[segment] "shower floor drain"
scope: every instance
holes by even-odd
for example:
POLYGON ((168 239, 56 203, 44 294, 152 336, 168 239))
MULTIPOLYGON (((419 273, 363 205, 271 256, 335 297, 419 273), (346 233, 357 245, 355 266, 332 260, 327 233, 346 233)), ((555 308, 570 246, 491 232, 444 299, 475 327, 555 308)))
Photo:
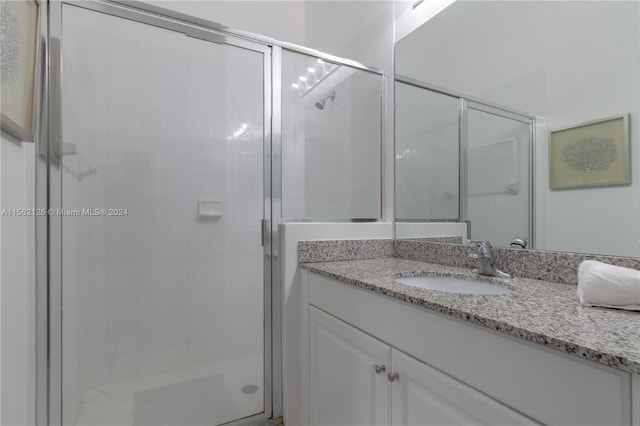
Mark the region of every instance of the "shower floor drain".
POLYGON ((241 392, 247 394, 253 394, 257 392, 259 388, 258 386, 254 385, 246 385, 241 388, 241 392))

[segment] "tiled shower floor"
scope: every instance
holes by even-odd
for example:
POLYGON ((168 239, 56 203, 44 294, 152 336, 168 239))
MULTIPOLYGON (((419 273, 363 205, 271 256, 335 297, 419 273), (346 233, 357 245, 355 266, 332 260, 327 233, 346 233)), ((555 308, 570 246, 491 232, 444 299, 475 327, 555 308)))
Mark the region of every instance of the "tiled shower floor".
POLYGON ((113 384, 87 391, 79 406, 74 422, 74 426, 197 426, 203 425, 211 426, 259 413, 263 411, 263 397, 262 360, 252 357, 170 372, 121 383, 113 384), (246 394, 241 391, 242 387, 251 384, 259 385, 258 392, 246 394))

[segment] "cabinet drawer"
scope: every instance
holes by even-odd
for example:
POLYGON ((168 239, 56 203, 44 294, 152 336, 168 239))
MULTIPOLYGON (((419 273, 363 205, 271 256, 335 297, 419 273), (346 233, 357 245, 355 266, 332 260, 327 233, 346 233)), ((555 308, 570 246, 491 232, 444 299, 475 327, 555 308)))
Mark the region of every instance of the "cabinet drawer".
POLYGON ((442 315, 305 271, 307 275, 310 294, 310 303, 457 379, 542 423, 562 425, 631 425, 631 375, 627 373, 566 354, 442 315))

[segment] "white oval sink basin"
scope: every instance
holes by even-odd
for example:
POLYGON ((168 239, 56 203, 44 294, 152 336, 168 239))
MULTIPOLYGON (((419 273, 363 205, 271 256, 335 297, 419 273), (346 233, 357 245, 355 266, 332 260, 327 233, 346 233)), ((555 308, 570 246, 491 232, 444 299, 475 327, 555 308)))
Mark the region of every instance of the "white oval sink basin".
POLYGON ((487 282, 455 277, 425 276, 415 276, 413 277, 401 277, 396 279, 396 282, 407 285, 420 288, 445 292, 481 295, 498 295, 509 294, 514 291, 509 288, 487 282))

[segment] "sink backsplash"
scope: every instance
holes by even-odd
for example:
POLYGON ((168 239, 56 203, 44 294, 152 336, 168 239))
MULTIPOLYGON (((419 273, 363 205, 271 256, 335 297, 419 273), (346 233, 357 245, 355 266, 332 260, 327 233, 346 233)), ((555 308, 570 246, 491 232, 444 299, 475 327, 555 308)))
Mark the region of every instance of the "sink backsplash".
MULTIPOLYGON (((466 256, 476 250, 474 246, 424 240, 364 239, 357 240, 331 240, 301 241, 298 245, 298 255, 300 263, 383 258, 392 257, 470 269, 474 268, 474 262, 466 256)), ((577 272, 579 264, 585 260, 596 260, 610 264, 640 270, 640 258, 636 258, 564 252, 502 248, 493 249, 499 267, 514 276, 577 285, 577 272)))
POLYGON ((350 260, 358 260, 394 257, 394 239, 357 239, 355 240, 323 240, 301 241, 298 244, 298 259, 299 263, 320 262, 350 260))

